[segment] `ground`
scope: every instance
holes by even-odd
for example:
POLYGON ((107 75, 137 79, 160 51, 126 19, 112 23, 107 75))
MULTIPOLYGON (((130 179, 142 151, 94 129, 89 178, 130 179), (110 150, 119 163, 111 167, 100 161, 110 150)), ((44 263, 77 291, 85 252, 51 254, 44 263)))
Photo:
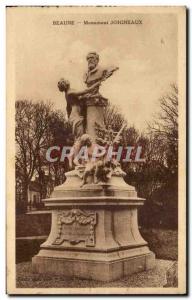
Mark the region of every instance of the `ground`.
POLYGON ((17 265, 17 287, 24 288, 47 288, 49 287, 56 288, 74 287, 78 288, 95 287, 128 287, 163 287, 167 284, 166 275, 167 270, 171 268, 173 264, 173 261, 163 260, 156 260, 156 265, 154 269, 143 272, 138 273, 131 276, 108 283, 101 282, 90 280, 81 279, 75 278, 68 278, 61 276, 52 275, 32 274, 32 266, 31 262, 24 262, 17 265))

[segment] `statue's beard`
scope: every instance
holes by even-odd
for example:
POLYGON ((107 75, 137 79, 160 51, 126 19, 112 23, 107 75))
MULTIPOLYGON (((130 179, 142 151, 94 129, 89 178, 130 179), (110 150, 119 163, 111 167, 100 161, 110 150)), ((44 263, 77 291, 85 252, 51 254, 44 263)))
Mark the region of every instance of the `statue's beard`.
POLYGON ((89 70, 93 70, 97 65, 96 63, 88 63, 88 68, 89 70))

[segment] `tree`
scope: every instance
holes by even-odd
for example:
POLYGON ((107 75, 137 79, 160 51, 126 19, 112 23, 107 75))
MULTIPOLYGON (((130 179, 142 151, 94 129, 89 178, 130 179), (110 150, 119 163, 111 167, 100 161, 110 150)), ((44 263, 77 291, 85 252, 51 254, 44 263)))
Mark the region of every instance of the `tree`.
POLYGON ((152 124, 149 124, 149 129, 151 133, 153 133, 154 137, 160 141, 165 151, 166 160, 166 164, 170 174, 173 175, 177 175, 178 165, 178 89, 176 85, 172 83, 171 88, 171 92, 161 98, 160 99, 160 111, 158 115, 153 120, 152 124))
POLYGON ((22 199, 24 208, 26 211, 28 200, 28 188, 33 176, 38 175, 38 180, 40 187, 40 192, 41 198, 46 197, 46 187, 49 183, 49 178, 54 177, 54 183, 58 184, 64 182, 64 175, 66 171, 66 161, 62 164, 52 164, 46 161, 46 152, 49 147, 55 145, 61 146, 68 143, 70 128, 65 118, 65 115, 58 111, 53 111, 53 105, 50 103, 46 104, 42 102, 35 103, 31 101, 23 100, 16 102, 16 128, 15 132, 16 144, 16 177, 22 184, 23 195, 22 199), (46 176, 45 171, 49 173, 46 176))
POLYGON ((22 101, 16 101, 16 127, 15 131, 16 145, 16 169, 17 175, 21 178, 23 185, 24 197, 25 201, 24 205, 26 210, 28 198, 28 190, 29 184, 33 176, 38 164, 41 150, 45 148, 49 139, 48 128, 49 121, 49 117, 51 110, 51 104, 46 104, 46 105, 42 102, 33 104, 31 101, 24 100, 22 101))
POLYGON ((104 115, 104 122, 107 129, 110 127, 112 127, 112 128, 115 132, 120 130, 124 122, 126 122, 124 117, 119 110, 117 106, 110 104, 106 107, 104 115))
MULTIPOLYGON (((149 124, 148 133, 150 140, 147 151, 148 159, 147 169, 153 177, 153 180, 156 184, 155 188, 152 188, 148 197, 148 208, 153 205, 156 213, 151 214, 163 225, 175 227, 177 226, 178 209, 178 89, 176 85, 172 83, 171 87, 171 91, 166 95, 160 98, 159 102, 160 104, 160 112, 155 116, 153 121, 149 124), (157 206, 161 213, 156 208, 157 206)), ((150 216, 152 211, 150 207, 150 216)))
POLYGON ((125 162, 121 164, 123 169, 127 174, 125 178, 126 182, 136 187, 139 195, 147 199, 145 206, 141 210, 141 219, 140 219, 145 226, 160 226, 158 225, 173 227, 177 227, 178 199, 178 124, 178 90, 176 85, 172 85, 169 93, 159 99, 160 108, 159 113, 155 115, 153 121, 149 124, 147 132, 139 133, 137 129, 134 126, 126 128, 123 132, 122 145, 138 146, 142 146, 142 154, 146 161, 141 163, 129 162, 125 162))
MULTIPOLYGON (((51 142, 50 140, 49 146, 59 146, 61 150, 63 146, 72 146, 74 142, 74 138, 72 134, 72 130, 71 126, 67 120, 65 114, 59 110, 55 110, 57 111, 52 111, 52 112, 49 119, 49 133, 51 137, 51 142)), ((52 174, 54 178, 55 184, 56 185, 62 184, 65 180, 65 174, 69 169, 69 164, 67 158, 64 162, 60 162, 59 159, 57 162, 51 163, 46 161, 45 163, 47 166, 49 170, 49 174, 52 174)))

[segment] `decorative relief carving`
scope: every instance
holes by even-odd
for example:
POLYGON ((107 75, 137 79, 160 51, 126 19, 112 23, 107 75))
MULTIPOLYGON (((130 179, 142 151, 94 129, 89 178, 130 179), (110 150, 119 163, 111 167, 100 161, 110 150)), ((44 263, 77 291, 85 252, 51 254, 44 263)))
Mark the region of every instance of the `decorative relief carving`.
POLYGON ((96 213, 88 213, 83 211, 79 209, 72 209, 72 210, 65 212, 67 211, 62 211, 62 212, 58 214, 58 219, 57 223, 58 227, 57 237, 53 243, 53 245, 61 245, 64 241, 68 241, 70 244, 75 245, 83 241, 88 248, 88 246, 92 247, 95 246, 95 236, 94 227, 96 224, 96 213))

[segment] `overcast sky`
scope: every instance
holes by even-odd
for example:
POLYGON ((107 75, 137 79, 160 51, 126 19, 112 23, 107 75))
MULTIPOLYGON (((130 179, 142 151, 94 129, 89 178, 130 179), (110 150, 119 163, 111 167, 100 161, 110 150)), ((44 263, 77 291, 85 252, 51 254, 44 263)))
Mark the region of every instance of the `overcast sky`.
POLYGON ((57 88, 57 82, 63 76, 71 82, 71 87, 75 89, 83 88, 83 74, 87 68, 86 56, 89 51, 96 51, 100 56, 100 66, 118 66, 119 70, 110 78, 102 84, 101 93, 113 103, 118 104, 130 125, 134 124, 138 129, 143 129, 152 116, 158 109, 158 98, 169 90, 170 83, 177 82, 177 18, 172 14, 121 14, 117 15, 109 14, 94 14, 88 15, 78 14, 68 15, 59 9, 53 13, 48 9, 17 10, 13 17, 8 18, 8 29, 12 32, 15 74, 16 81, 15 92, 15 100, 24 99, 41 100, 54 102, 56 108, 64 110, 66 106, 64 96, 57 88), (52 25, 53 20, 67 20, 80 21, 104 21, 114 19, 142 19, 142 25, 88 25, 78 24, 74 26, 56 26, 52 25))

